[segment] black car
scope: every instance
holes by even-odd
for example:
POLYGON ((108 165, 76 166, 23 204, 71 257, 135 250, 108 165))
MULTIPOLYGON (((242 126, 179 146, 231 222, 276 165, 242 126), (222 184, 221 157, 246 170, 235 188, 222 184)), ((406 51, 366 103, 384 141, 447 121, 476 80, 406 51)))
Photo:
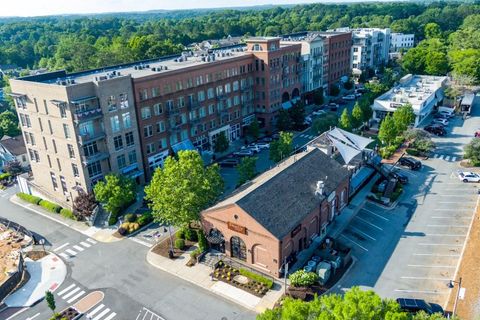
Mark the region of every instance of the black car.
POLYGON ((222 167, 236 167, 239 163, 240 162, 236 159, 225 159, 223 160, 218 162, 219 166, 222 167))
POLYGON ((397 179, 401 184, 407 184, 409 180, 407 176, 402 174, 398 172, 390 172, 389 175, 390 179, 391 178, 397 179))
POLYGON ((421 162, 413 158, 407 157, 401 157, 398 162, 400 165, 408 167, 412 170, 418 170, 420 169, 422 165, 421 162))
POLYGON ((443 136, 447 134, 446 130, 443 126, 439 125, 429 125, 425 127, 424 126, 424 130, 430 133, 434 134, 438 136, 443 136))
POLYGON ((399 304, 402 310, 409 312, 414 314, 418 312, 423 311, 430 315, 436 313, 440 313, 444 316, 444 310, 440 305, 426 302, 425 300, 417 299, 401 298, 395 299, 399 304))

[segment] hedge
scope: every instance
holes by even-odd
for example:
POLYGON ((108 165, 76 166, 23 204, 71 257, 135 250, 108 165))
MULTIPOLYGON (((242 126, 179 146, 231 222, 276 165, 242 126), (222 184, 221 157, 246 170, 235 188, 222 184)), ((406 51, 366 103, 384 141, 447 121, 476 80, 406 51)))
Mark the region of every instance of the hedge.
POLYGON ((195 242, 198 240, 197 234, 195 230, 189 228, 185 230, 185 239, 190 241, 195 242))
POLYGON ((21 199, 30 203, 38 205, 42 200, 40 197, 35 196, 28 194, 20 192, 18 194, 17 192, 17 197, 19 197, 21 199))
POLYGON ((74 220, 76 220, 76 219, 72 211, 68 209, 64 208, 63 207, 60 211, 60 215, 61 215, 66 218, 74 220))
POLYGON ((181 239, 176 239, 175 242, 175 247, 178 249, 183 250, 185 246, 185 240, 181 239))
POLYGON ((46 200, 41 200, 39 204, 39 205, 48 210, 54 213, 60 213, 60 212, 62 209, 62 207, 56 204, 46 200))
POLYGON ((141 225, 139 226, 144 226, 153 221, 153 216, 152 214, 147 212, 147 213, 142 214, 137 220, 137 222, 141 225))
POLYGON ((240 274, 255 281, 265 284, 269 289, 273 287, 273 282, 272 280, 265 277, 252 272, 246 269, 242 268, 240 268, 239 271, 240 274))
POLYGON ((9 173, 4 173, 0 174, 0 181, 3 180, 5 180, 11 177, 11 174, 9 173))

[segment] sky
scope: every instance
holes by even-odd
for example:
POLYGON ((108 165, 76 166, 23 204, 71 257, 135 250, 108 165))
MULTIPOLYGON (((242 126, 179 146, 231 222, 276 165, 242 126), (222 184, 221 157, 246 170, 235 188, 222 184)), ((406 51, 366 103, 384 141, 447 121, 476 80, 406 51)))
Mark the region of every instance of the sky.
POLYGON ((205 8, 247 6, 270 4, 280 5, 283 4, 292 4, 322 2, 343 2, 346 0, 325 0, 321 1, 309 0, 202 0, 120 0, 2 0, 0 8, 0 16, 41 16, 46 15, 69 14, 95 13, 114 12, 143 11, 161 9, 180 9, 205 8))

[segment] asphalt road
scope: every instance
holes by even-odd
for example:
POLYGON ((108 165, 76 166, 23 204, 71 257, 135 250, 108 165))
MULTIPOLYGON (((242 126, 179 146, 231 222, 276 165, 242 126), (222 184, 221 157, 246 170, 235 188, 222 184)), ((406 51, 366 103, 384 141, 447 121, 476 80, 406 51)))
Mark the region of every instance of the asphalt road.
MULTIPOLYGON (((46 248, 58 254, 76 252, 73 256, 67 258, 68 272, 67 280, 54 292, 59 311, 78 300, 71 300, 83 291, 87 294, 98 289, 106 294, 102 302, 104 306, 92 317, 97 320, 141 319, 148 314, 148 319, 176 320, 205 319, 231 320, 236 319, 255 319, 255 314, 231 302, 149 265, 145 259, 149 246, 130 240, 107 244, 97 242, 80 233, 60 224, 15 205, 8 200, 9 196, 15 192, 14 188, 0 192, 1 215, 24 226, 46 240, 46 248)), ((47 319, 51 314, 43 300, 33 307, 25 310, 10 319, 47 319)), ((12 310, 0 313, 0 319, 9 319, 12 310)))
POLYGON ((463 152, 463 146, 473 138, 473 134, 480 126, 480 107, 478 99, 471 118, 464 120, 457 116, 449 125, 447 136, 434 138, 437 147, 430 158, 422 161, 424 167, 419 171, 411 171, 405 168, 398 168, 409 177, 409 184, 404 187, 405 192, 399 200, 398 206, 392 210, 386 210, 374 204, 367 203, 341 235, 342 240, 351 245, 358 260, 352 269, 336 287, 336 292, 342 292, 353 286, 372 289, 385 298, 410 297, 424 299, 444 306, 452 289, 448 287, 449 280, 454 279, 466 238, 469 226, 474 216, 474 208, 477 202, 479 185, 472 183, 462 183, 456 175, 463 152))

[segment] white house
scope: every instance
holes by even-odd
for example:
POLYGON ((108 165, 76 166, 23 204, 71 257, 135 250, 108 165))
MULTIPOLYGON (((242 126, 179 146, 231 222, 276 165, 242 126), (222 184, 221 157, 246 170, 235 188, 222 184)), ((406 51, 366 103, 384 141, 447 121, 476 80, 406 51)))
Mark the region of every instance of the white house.
POLYGON ((411 104, 416 115, 415 126, 417 126, 431 113, 435 106, 441 105, 444 97, 444 88, 448 77, 442 76, 414 75, 409 74, 400 79, 399 84, 388 91, 376 99, 375 99, 373 107, 374 112, 373 117, 376 120, 382 120, 388 113, 392 113, 399 107, 406 104, 411 104))
POLYGON ((415 38, 414 34, 392 33, 391 32, 390 39, 390 58, 394 58, 398 56, 398 55, 402 49, 408 49, 414 47, 414 44, 415 38))
POLYGON ((22 135, 19 135, 15 137, 4 136, 0 141, 0 171, 6 163, 17 160, 21 163, 22 167, 26 168, 29 164, 29 160, 27 155, 27 151, 22 135))

